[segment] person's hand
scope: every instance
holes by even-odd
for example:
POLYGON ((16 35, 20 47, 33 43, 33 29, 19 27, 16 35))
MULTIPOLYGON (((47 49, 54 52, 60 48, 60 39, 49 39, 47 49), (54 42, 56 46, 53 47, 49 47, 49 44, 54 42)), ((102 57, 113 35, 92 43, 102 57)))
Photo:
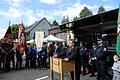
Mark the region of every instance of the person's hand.
POLYGON ((113 70, 116 70, 114 69, 116 68, 112 67, 113 70))
POLYGON ((59 56, 57 55, 52 56, 55 58, 56 58, 59 56))
POLYGON ((90 58, 93 60, 95 60, 95 58, 90 58))
POLYGON ((94 59, 97 61, 97 60, 96 56, 94 59))
POLYGON ((65 60, 66 62, 70 60, 68 58, 64 58, 64 62, 65 60))

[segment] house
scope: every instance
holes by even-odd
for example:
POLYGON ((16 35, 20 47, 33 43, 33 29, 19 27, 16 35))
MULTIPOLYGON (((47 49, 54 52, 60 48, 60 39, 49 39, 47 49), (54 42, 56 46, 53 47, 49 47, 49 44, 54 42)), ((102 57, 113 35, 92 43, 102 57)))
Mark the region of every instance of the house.
POLYGON ((62 39, 67 40, 67 33, 66 32, 62 32, 59 27, 60 26, 54 26, 50 29, 49 30, 49 35, 53 35, 58 38, 62 39))
POLYGON ((39 32, 43 31, 45 36, 48 36, 49 35, 48 30, 52 28, 52 27, 49 23, 46 18, 44 18, 42 19, 38 21, 37 21, 28 27, 26 27, 26 31, 28 35, 28 39, 33 39, 34 33, 34 32, 38 32, 41 31, 39 32))

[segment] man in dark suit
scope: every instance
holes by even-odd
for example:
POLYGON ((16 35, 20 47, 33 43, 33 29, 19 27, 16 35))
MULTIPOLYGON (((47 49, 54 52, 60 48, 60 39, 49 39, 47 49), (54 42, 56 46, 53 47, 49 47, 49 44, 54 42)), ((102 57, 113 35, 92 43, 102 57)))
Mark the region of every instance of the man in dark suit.
MULTIPOLYGON (((63 59, 66 61, 74 61, 75 63, 75 68, 76 80, 80 80, 80 61, 79 48, 77 47, 75 47, 74 42, 72 39, 69 43, 69 46, 67 50, 66 58, 63 59)), ((72 80, 74 80, 73 72, 71 72, 71 76, 72 80)))
POLYGON ((62 58, 62 59, 66 57, 66 53, 67 47, 63 46, 63 43, 61 42, 59 42, 59 45, 55 53, 54 52, 54 57, 58 58, 62 58))

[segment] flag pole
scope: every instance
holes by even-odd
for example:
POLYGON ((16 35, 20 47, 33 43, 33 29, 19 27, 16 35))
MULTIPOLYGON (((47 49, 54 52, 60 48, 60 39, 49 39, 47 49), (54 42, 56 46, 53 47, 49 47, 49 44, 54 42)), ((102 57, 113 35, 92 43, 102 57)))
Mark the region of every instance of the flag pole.
POLYGON ((9 28, 11 24, 11 23, 9 20, 9 28))

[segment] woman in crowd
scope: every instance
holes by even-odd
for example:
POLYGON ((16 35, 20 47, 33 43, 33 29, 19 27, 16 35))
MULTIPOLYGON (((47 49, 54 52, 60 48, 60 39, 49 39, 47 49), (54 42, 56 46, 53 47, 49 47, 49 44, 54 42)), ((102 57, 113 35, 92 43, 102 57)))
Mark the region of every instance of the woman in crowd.
POLYGON ((96 64, 94 58, 95 53, 96 55, 95 51, 96 53, 96 45, 97 44, 93 43, 93 48, 91 50, 89 59, 89 63, 91 67, 91 73, 90 77, 94 77, 95 75, 94 76, 96 68, 96 64))

